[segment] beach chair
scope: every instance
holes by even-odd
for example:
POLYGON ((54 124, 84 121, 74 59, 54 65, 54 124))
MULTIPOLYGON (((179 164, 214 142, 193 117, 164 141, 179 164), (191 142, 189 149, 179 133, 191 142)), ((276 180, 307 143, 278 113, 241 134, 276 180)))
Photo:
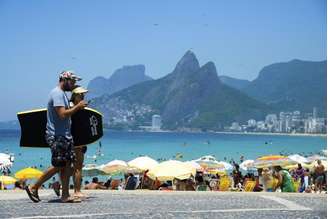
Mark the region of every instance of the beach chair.
POLYGON ((252 181, 248 180, 248 182, 247 180, 244 187, 244 191, 247 192, 252 192, 253 191, 256 184, 256 181, 252 181))
POLYGON ((111 181, 111 185, 110 186, 112 190, 117 190, 119 185, 120 185, 120 180, 115 179, 111 181))
POLYGON ((196 191, 207 191, 208 188, 207 185, 203 184, 202 185, 198 185, 196 188, 196 191))
POLYGON ((230 186, 230 179, 227 177, 222 177, 219 182, 219 191, 228 191, 230 186))

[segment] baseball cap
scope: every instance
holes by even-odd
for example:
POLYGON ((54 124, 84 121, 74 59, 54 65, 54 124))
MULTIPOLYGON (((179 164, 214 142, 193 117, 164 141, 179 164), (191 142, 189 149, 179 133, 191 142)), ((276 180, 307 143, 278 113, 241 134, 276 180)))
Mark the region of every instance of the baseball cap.
POLYGON ((82 80, 82 78, 76 75, 74 71, 70 70, 65 70, 61 72, 59 76, 60 79, 69 79, 73 80, 78 81, 82 80))

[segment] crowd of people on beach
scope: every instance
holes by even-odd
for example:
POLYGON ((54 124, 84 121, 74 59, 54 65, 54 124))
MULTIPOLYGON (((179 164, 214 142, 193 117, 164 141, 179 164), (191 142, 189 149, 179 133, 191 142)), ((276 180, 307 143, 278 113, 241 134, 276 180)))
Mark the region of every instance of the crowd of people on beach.
MULTIPOLYGON (((139 174, 131 173, 124 174, 123 178, 111 176, 104 182, 99 181, 98 177, 93 177, 91 182, 85 180, 82 189, 87 190, 94 190, 98 189, 107 190, 130 190, 143 189, 152 190, 175 191, 220 191, 273 192, 288 192, 311 193, 316 193, 327 192, 327 173, 320 160, 317 160, 318 165, 311 169, 305 168, 299 163, 296 169, 286 170, 279 166, 260 168, 255 171, 249 171, 243 175, 237 163, 232 164, 234 167, 230 174, 226 173, 209 173, 202 171, 197 171, 195 176, 183 180, 175 179, 168 181, 153 180, 147 175, 148 171, 139 174)), ((54 190, 57 195, 60 196, 60 190, 61 186, 60 182, 53 177, 52 182, 46 187, 54 190)), ((17 181, 13 189, 23 189, 26 185, 26 181, 17 181)), ((74 185, 70 184, 70 189, 74 189, 74 185)), ((43 184, 40 188, 46 188, 43 184)))
POLYGON ((271 168, 261 168, 254 172, 249 172, 243 175, 239 168, 239 164, 235 164, 233 171, 229 174, 216 173, 216 174, 197 171, 196 175, 184 180, 174 179, 171 181, 165 181, 153 180, 148 177, 146 171, 142 174, 136 174, 130 173, 125 175, 124 179, 114 179, 111 177, 105 182, 99 182, 98 178, 94 177, 91 183, 85 181, 84 189, 102 189, 123 190, 146 189, 152 190, 181 191, 237 191, 260 192, 289 192, 312 193, 319 193, 327 191, 327 185, 326 181, 327 173, 323 165, 318 160, 318 165, 312 170, 304 168, 299 163, 296 169, 288 171, 279 166, 275 166, 271 168))

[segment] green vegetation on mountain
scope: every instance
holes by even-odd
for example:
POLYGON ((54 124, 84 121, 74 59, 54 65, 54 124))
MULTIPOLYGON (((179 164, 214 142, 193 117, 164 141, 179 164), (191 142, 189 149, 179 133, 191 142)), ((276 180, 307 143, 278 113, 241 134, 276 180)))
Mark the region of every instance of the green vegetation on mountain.
POLYGON ((291 62, 273 64, 265 67, 261 70, 258 77, 242 90, 250 96, 260 101, 268 104, 277 111, 290 111, 299 110, 302 112, 312 112, 313 107, 317 107, 319 115, 324 116, 326 115, 327 79, 327 62, 325 61, 318 62, 295 60, 289 61, 291 62))
MULTIPOLYGON (((241 92, 222 83, 217 75, 216 68, 213 62, 209 62, 200 68, 198 61, 193 53, 188 51, 178 63, 173 72, 162 78, 157 80, 153 80, 140 83, 110 95, 105 95, 95 100, 95 106, 101 110, 105 110, 112 107, 118 108, 115 104, 120 106, 120 110, 132 111, 133 106, 150 106, 152 110, 162 116, 163 124, 164 128, 173 129, 184 127, 217 130, 223 129, 224 126, 229 125, 234 121, 244 122, 251 118, 256 119, 262 118, 270 110, 267 106, 249 97, 241 92)), ((151 113, 142 118, 150 119, 151 113)), ((138 123, 136 120, 132 124, 138 123)))

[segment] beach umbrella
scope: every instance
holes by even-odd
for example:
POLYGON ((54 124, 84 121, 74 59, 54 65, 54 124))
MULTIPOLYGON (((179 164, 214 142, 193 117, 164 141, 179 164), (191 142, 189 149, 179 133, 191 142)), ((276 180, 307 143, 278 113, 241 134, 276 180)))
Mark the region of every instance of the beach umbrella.
POLYGON ((38 179, 43 173, 43 172, 37 169, 28 167, 29 168, 25 168, 15 173, 15 178, 20 179, 38 179))
POLYGON ((204 170, 201 165, 196 162, 193 160, 192 161, 188 161, 184 162, 187 166, 188 165, 193 168, 197 171, 203 171, 204 170))
POLYGON ((153 168, 158 165, 158 162, 155 160, 147 156, 143 156, 134 159, 128 162, 128 166, 134 168, 139 169, 137 170, 145 171, 150 169, 153 168))
POLYGON ((319 160, 327 160, 327 158, 323 156, 317 155, 312 155, 314 156, 307 157, 308 162, 311 163, 314 161, 319 160))
MULTIPOLYGON (((307 169, 313 170, 317 165, 318 167, 318 163, 316 159, 315 161, 314 161, 310 163, 301 163, 301 164, 303 168, 309 168, 307 169)), ((289 165, 284 167, 284 168, 289 169, 295 169, 299 166, 296 164, 292 165, 289 165)), ((326 168, 324 169, 327 169, 327 161, 323 160, 321 160, 322 165, 326 168)))
MULTIPOLYGON (((318 166, 318 162, 317 161, 318 160, 314 161, 311 163, 311 167, 314 168, 318 166)), ((327 161, 325 160, 321 160, 321 164, 325 167, 326 170, 327 168, 327 161)))
POLYGON ((152 180, 158 179, 156 180, 163 181, 170 181, 176 178, 177 179, 182 180, 190 178, 191 176, 195 176, 196 170, 183 162, 175 160, 168 160, 170 161, 165 161, 159 164, 155 167, 150 170, 147 174, 152 180))
POLYGON ((207 155, 209 156, 204 156, 194 161, 196 162, 202 166, 202 168, 207 169, 223 169, 224 167, 224 165, 219 163, 213 156, 211 156, 207 155))
POLYGON ((14 178, 9 176, 1 175, 0 178, 0 182, 5 185, 7 185, 14 184, 17 180, 14 178))
POLYGON ((233 166, 229 163, 223 161, 219 161, 221 162, 218 162, 218 164, 223 166, 224 168, 221 169, 229 170, 233 169, 233 166))
POLYGON ((91 177, 101 175, 106 175, 106 173, 99 168, 100 167, 95 164, 86 164, 82 169, 82 175, 85 176, 91 177))
POLYGON ((246 160, 242 162, 239 166, 240 168, 246 171, 246 170, 255 167, 253 166, 254 164, 254 160, 246 160))
POLYGON ((288 157, 288 158, 298 163, 308 163, 308 159, 298 154, 294 154, 289 156, 288 157))
POLYGON ((119 160, 113 160, 106 164, 102 165, 99 166, 99 169, 107 174, 112 174, 118 172, 124 172, 128 170, 128 165, 125 161, 119 160))
POLYGON ((4 170, 12 167, 14 161, 14 157, 11 155, 3 153, 0 153, 0 171, 3 171, 4 170))
MULTIPOLYGON (((295 164, 284 166, 284 169, 286 169, 290 170, 298 168, 298 164, 299 163, 295 164)), ((311 164, 305 163, 301 163, 299 162, 302 166, 304 168, 312 169, 313 167, 313 165, 311 164)))
POLYGON ((259 168, 269 167, 274 166, 286 166, 298 163, 285 156, 277 155, 267 155, 269 156, 264 156, 257 158, 254 162, 254 167, 259 168))
POLYGON ((220 169, 209 169, 205 171, 206 174, 210 174, 214 175, 218 174, 220 176, 226 176, 227 174, 228 173, 224 170, 220 169))

